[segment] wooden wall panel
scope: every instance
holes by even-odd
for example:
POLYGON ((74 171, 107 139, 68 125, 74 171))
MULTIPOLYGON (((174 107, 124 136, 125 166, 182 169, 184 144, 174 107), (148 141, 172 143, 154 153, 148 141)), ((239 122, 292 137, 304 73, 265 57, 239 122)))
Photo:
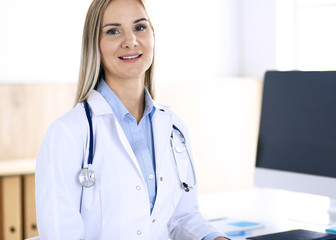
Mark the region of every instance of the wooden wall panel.
POLYGON ((67 111, 73 106, 76 84, 49 84, 0 84, 0 107, 1 111, 0 118, 0 160, 17 159, 36 157, 37 153, 46 130, 52 121, 67 111))
POLYGON ((3 189, 1 179, 0 177, 0 240, 4 234, 3 231, 3 223, 4 225, 3 220, 4 216, 2 208, 3 204, 3 189))

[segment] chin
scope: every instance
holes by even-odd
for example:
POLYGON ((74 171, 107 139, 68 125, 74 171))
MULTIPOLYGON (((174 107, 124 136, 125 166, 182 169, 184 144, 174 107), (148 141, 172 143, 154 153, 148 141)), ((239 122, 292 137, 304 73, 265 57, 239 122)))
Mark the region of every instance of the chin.
POLYGON ((125 72, 125 77, 130 78, 136 78, 143 77, 145 73, 148 69, 149 68, 146 68, 142 69, 132 69, 125 72))

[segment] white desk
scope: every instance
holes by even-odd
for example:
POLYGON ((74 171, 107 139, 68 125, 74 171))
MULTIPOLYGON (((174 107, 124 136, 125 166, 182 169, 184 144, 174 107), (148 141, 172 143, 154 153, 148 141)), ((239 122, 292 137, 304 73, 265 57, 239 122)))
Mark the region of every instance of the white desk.
POLYGON ((316 220, 317 213, 323 217, 329 206, 329 200, 325 197, 299 193, 295 193, 281 190, 263 189, 249 189, 237 191, 217 193, 204 195, 199 196, 200 209, 206 218, 215 218, 226 217, 241 221, 261 222, 266 227, 255 230, 251 234, 239 237, 231 237, 232 239, 239 240, 244 239, 248 236, 254 235, 259 235, 299 228, 324 232, 328 226, 309 222, 316 220), (295 220, 296 216, 303 218, 306 222, 295 220))

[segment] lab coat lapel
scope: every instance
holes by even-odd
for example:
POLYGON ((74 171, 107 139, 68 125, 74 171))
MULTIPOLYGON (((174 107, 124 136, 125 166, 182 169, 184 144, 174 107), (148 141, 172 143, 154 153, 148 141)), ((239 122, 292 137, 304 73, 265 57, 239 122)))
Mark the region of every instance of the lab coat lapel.
POLYGON ((99 92, 95 91, 93 91, 88 100, 88 102, 91 107, 91 108, 95 115, 102 115, 109 114, 113 115, 114 124, 118 134, 120 140, 130 159, 133 163, 142 179, 143 179, 142 173, 138 162, 133 151, 123 130, 114 113, 109 105, 104 98, 99 92))
POLYGON ((172 115, 170 112, 166 111, 163 109, 157 109, 157 111, 153 116, 152 122, 155 154, 156 174, 157 178, 159 177, 162 169, 162 165, 164 165, 165 161, 169 161, 170 155, 170 147, 169 149, 170 143, 170 136, 173 122, 172 115))
POLYGON ((142 175, 142 173, 138 162, 132 149, 124 132, 122 129, 120 124, 116 118, 115 119, 115 123, 119 138, 121 142, 129 156, 131 160, 135 166, 138 172, 141 177, 141 179, 144 179, 142 175))

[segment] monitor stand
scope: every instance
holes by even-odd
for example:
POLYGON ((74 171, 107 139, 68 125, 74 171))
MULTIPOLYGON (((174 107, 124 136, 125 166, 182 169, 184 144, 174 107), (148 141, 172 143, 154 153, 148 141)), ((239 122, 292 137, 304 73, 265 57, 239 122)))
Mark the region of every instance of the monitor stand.
POLYGON ((293 213, 293 215, 289 217, 289 220, 304 223, 316 225, 327 226, 335 226, 336 224, 336 199, 333 199, 329 198, 330 204, 328 209, 321 209, 317 206, 311 206, 311 209, 310 209, 303 211, 298 211, 297 213, 293 213))
POLYGON ((329 208, 327 212, 329 219, 328 225, 330 226, 331 225, 335 225, 336 223, 336 199, 330 198, 329 201, 330 199, 330 204, 329 208))

